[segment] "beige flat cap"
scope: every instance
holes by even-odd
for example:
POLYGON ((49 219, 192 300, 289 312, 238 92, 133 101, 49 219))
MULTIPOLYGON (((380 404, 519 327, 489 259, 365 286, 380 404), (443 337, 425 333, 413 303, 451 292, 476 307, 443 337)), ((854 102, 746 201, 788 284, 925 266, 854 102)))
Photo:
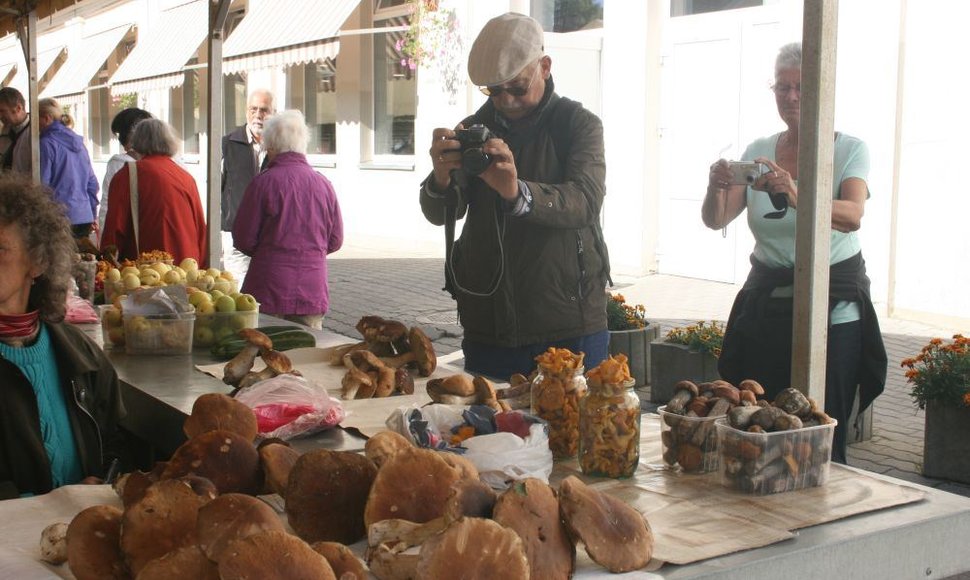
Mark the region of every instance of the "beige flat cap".
POLYGON ((471 82, 478 86, 495 86, 513 79, 530 63, 538 60, 543 55, 543 31, 540 24, 534 19, 522 14, 509 12, 489 20, 473 43, 469 54, 468 71, 471 82))

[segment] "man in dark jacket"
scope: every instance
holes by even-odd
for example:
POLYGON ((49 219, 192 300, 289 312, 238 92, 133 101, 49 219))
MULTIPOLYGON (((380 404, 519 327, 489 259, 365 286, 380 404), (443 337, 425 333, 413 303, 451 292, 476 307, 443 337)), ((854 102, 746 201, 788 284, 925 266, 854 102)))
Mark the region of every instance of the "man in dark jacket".
POLYGON ((605 244, 599 227, 600 211, 605 193, 605 165, 602 123, 594 114, 554 92, 550 57, 543 54, 543 31, 536 20, 520 14, 508 13, 488 21, 471 48, 468 65, 469 77, 490 98, 475 114, 461 122, 458 132, 482 124, 491 136, 478 148, 473 142, 476 131, 460 134, 448 128, 434 129, 431 151, 434 172, 423 182, 420 199, 425 218, 437 226, 465 216, 461 236, 447 252, 446 281, 457 300, 459 317, 464 330, 465 370, 507 380, 513 372, 526 374, 535 368, 534 357, 553 345, 584 353, 587 369, 606 358, 609 337, 606 323, 605 289, 609 266, 605 244), (474 168, 462 159, 481 162, 482 167, 474 168))
POLYGON ((239 206, 246 190, 253 178, 260 170, 265 159, 265 153, 261 148, 261 136, 265 120, 274 113, 273 96, 269 91, 260 89, 250 94, 247 105, 247 123, 223 137, 222 144, 223 163, 222 168, 221 224, 223 255, 223 269, 230 271, 240 284, 248 268, 249 258, 234 248, 232 241, 232 229, 239 206))
POLYGON ((59 104, 54 99, 44 98, 38 102, 40 135, 40 170, 41 182, 53 190, 54 199, 65 207, 74 237, 79 239, 88 237, 93 230, 97 214, 99 185, 81 136, 64 126, 60 121, 63 113, 59 104))

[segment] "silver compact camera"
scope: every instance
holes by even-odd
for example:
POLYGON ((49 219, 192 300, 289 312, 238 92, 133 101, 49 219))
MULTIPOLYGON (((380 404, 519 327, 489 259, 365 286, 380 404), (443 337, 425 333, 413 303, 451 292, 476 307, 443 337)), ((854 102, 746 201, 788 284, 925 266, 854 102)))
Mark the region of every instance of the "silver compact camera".
POLYGON ((731 170, 731 176, 730 185, 751 185, 762 175, 768 172, 768 167, 765 163, 751 162, 732 161, 728 163, 731 170))

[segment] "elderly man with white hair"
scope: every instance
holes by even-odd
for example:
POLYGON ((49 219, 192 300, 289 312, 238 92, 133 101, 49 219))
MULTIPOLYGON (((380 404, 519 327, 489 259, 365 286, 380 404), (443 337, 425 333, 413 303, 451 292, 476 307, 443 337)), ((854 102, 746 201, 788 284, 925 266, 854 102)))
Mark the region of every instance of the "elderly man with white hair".
POLYGON ((309 133, 302 112, 290 110, 270 118, 262 130, 262 145, 266 152, 268 164, 265 170, 253 178, 239 207, 232 229, 234 246, 252 259, 241 290, 252 295, 260 302, 262 312, 319 329, 329 305, 329 293, 327 277, 327 255, 338 250, 343 243, 343 225, 336 194, 330 181, 310 166, 305 155, 309 133))

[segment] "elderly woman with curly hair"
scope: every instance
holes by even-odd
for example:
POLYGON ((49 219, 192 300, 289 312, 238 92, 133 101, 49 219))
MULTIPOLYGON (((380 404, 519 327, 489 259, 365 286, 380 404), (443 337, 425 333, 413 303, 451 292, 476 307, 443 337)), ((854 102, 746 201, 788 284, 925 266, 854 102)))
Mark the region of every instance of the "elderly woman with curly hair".
POLYGON ((290 109, 267 120, 262 135, 262 147, 267 150, 268 167, 251 181, 241 203, 232 229, 234 246, 245 254, 251 256, 251 263, 241 290, 252 295, 260 302, 263 312, 319 329, 329 305, 326 256, 340 248, 343 240, 343 226, 336 194, 328 179, 316 171, 308 164, 305 153, 308 140, 308 132, 302 113, 290 109))
POLYGON ((76 247, 62 209, 53 202, 47 190, 24 177, 8 175, 0 177, 0 287, 0 465, 0 499, 45 493, 64 484, 99 483, 107 465, 122 455, 122 437, 118 425, 125 414, 117 375, 101 348, 76 327, 63 322, 76 247))

